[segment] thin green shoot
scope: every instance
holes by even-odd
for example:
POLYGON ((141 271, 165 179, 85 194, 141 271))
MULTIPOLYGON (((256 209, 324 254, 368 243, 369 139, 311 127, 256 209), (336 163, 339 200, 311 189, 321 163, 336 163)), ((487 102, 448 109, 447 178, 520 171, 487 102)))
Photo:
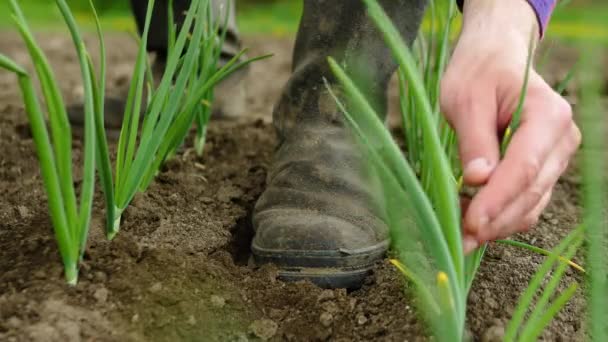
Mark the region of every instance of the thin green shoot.
MULTIPOLYGON (((445 238, 443 236, 439 220, 433 209, 431 202, 418 180, 416 175, 403 156, 399 148, 373 108, 353 82, 333 59, 329 58, 330 67, 341 85, 348 101, 349 107, 342 105, 339 98, 335 98, 368 155, 373 162, 372 165, 381 178, 385 193, 390 194, 387 198, 387 206, 395 209, 399 206, 407 212, 412 213, 410 231, 399 231, 393 228, 401 225, 389 223, 401 221, 400 215, 388 218, 392 239, 397 251, 404 251, 415 254, 422 254, 427 249, 432 251, 435 266, 425 264, 425 259, 418 263, 410 263, 399 254, 400 261, 410 269, 412 282, 419 285, 415 288, 419 296, 421 310, 438 335, 446 339, 450 336, 461 334, 464 327, 464 310, 455 310, 455 306, 464 305, 464 298, 455 297, 453 306, 443 307, 433 298, 438 298, 440 290, 437 286, 436 278, 439 272, 446 272, 452 293, 460 293, 460 286, 456 281, 457 277, 445 238), (414 235, 420 235, 420 239, 410 239, 414 235), (424 227, 424 229, 413 229, 416 227, 424 227), (428 286, 433 282, 436 286, 428 286), (439 311, 431 309, 439 307, 439 311), (445 320, 446 316, 452 319, 445 320)), ((398 210, 386 210, 391 215, 399 214, 398 210)))
POLYGON ((601 69, 601 50, 598 46, 582 45, 581 51, 584 51, 582 57, 579 92, 582 136, 582 170, 583 184, 582 188, 583 210, 583 222, 586 228, 586 241, 587 249, 586 258, 587 274, 586 285, 588 309, 586 330, 592 342, 608 341, 608 274, 608 267, 606 261, 608 257, 608 230, 606 230, 606 194, 608 189, 605 178, 607 145, 605 139, 608 126, 605 119, 605 110, 602 106, 601 93, 601 73, 597 72, 601 69))
POLYGON ((576 63, 568 72, 564 78, 556 85, 555 90, 558 94, 563 95, 564 95, 565 92, 568 86, 569 85, 576 74, 578 67, 578 63, 576 63))
MULTIPOLYGON (((563 253, 565 258, 570 259, 574 254, 582 241, 584 230, 581 226, 568 235, 552 252, 550 256, 546 258, 533 277, 528 287, 521 297, 509 323, 506 330, 504 340, 506 342, 516 341, 518 336, 520 329, 526 325, 524 321, 529 308, 534 308, 532 315, 539 316, 533 312, 542 311, 543 307, 535 307, 533 304, 534 296, 542 286, 542 282, 554 266, 559 260, 559 258, 563 253)), ((552 281, 559 281, 561 277, 554 276, 552 281)), ((534 326, 534 322, 528 322, 534 326)))
MULTIPOLYGON (((528 250, 537 254, 547 256, 551 256, 552 252, 542 248, 525 243, 513 240, 497 240, 494 242, 502 244, 516 247, 528 250)), ((582 273, 586 273, 585 269, 580 265, 569 259, 563 256, 558 256, 558 260, 563 263, 567 264, 578 271, 582 273)))
MULTIPOLYGON (((147 37, 149 33, 154 2, 150 0, 148 5, 143 32, 136 61, 117 149, 115 176, 112 183, 102 183, 106 196, 106 208, 113 212, 113 217, 107 219, 106 234, 110 240, 116 235, 120 227, 122 214, 137 193, 146 191, 166 159, 176 154, 178 149, 183 143, 200 111, 202 102, 209 107, 211 99, 206 98, 216 85, 238 69, 266 56, 243 61, 239 60, 244 53, 240 53, 222 67, 218 68, 218 61, 225 33, 218 33, 220 24, 214 21, 210 0, 194 0, 187 11, 179 32, 175 32, 173 16, 169 14, 169 35, 170 47, 164 72, 158 85, 153 85, 147 63, 147 37), (143 89, 146 78, 147 86, 156 88, 148 91, 147 106, 142 107, 143 89), (139 118, 143 114, 143 122, 139 118)), ((102 160, 104 170, 111 167, 109 158, 102 160)), ((210 115, 204 118, 204 125, 208 124, 210 115)))
POLYGON ((5 56, 0 54, 0 66, 15 73, 18 78, 39 161, 44 186, 47 193, 50 216, 59 250, 63 262, 66 281, 72 285, 77 284, 78 274, 78 265, 85 251, 91 216, 95 179, 96 142, 94 113, 95 109, 93 85, 88 55, 70 10, 64 0, 55 0, 73 39, 81 69, 85 98, 85 122, 82 179, 79 202, 76 198, 76 191, 73 186, 72 163, 71 128, 68 122, 64 103, 56 80, 46 57, 33 36, 17 1, 9 0, 13 18, 25 43, 35 68, 46 104, 50 129, 46 126, 43 112, 30 75, 22 68, 5 56))
MULTIPOLYGON (((527 320, 526 324, 521 331, 520 338, 521 341, 537 341, 542 332, 553 317, 548 320, 545 318, 550 299, 557 291, 558 286, 562 280, 568 267, 568 264, 561 262, 552 275, 546 286, 545 286, 527 320)), ((566 257, 571 258, 574 256, 583 241, 582 237, 570 245, 566 253, 566 257)), ((561 307, 556 311, 550 310, 549 312, 557 313, 561 307)), ((578 288, 577 284, 572 284, 573 288, 578 288)), ((564 298, 570 298, 574 293, 573 291, 572 294, 564 298)), ((560 261, 558 256, 555 262, 557 263, 560 261)), ((566 300, 563 304, 564 306, 567 302, 566 300)))
POLYGON ((501 153, 503 156, 506 152, 507 148, 511 141, 513 135, 518 128, 520 124, 521 118, 524 108, 526 96, 528 90, 528 86, 529 78, 532 67, 534 53, 537 37, 533 36, 530 39, 528 50, 528 55, 524 77, 522 90, 521 90, 517 106, 515 111, 512 115, 511 121, 507 128, 506 128, 501 146, 501 153))

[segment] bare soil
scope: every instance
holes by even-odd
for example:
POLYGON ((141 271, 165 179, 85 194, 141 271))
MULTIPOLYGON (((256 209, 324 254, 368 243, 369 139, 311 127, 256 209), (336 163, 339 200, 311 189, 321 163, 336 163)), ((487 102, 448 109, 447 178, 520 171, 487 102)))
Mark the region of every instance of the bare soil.
MULTIPOLYGON (((247 112, 236 122, 212 122, 205 154, 201 159, 187 150, 166 165, 148 192, 137 196, 124 215, 123 229, 113 242, 107 242, 103 235, 103 207, 99 194, 89 242, 78 285, 70 288, 64 281, 33 145, 15 78, 2 71, 0 78, 0 341, 245 341, 249 340, 300 341, 423 341, 425 334, 404 290, 404 279, 386 262, 380 262, 362 289, 350 293, 343 290, 322 290, 309 283, 284 283, 278 280, 276 270, 270 266, 257 267, 249 262, 249 246, 251 239, 250 211, 264 187, 275 139, 270 122, 271 109, 289 75, 291 41, 271 38, 253 37, 246 40, 252 55, 275 52, 275 57, 254 65, 246 82, 249 93, 247 112)), ((468 330, 475 341, 497 341, 523 289, 543 258, 525 251, 491 244, 469 299, 468 330)), ((516 239, 550 249, 577 224, 579 176, 572 170, 558 185, 549 208, 533 231, 516 239)), ((68 37, 52 33, 39 36, 56 70, 68 103, 76 103, 81 95, 78 66, 68 37)), ((127 35, 108 35, 110 75, 108 91, 120 95, 128 81, 135 52, 135 45, 127 35)), ((584 298, 579 294, 560 313, 542 338, 547 341, 578 341, 583 339, 584 298)), ((29 66, 23 46, 12 32, 0 33, 0 51, 29 66)), ((579 274, 568 270, 566 282, 583 280, 579 274)), ((80 163, 79 142, 75 141, 76 151, 75 160, 80 163)))

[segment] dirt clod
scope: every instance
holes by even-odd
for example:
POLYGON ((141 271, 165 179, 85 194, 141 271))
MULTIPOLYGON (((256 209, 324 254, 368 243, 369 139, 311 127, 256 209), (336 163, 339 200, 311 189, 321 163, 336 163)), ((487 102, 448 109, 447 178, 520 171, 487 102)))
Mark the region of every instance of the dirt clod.
POLYGON ((359 325, 363 325, 367 323, 368 321, 367 317, 364 314, 360 313, 362 314, 358 314, 356 318, 357 320, 357 324, 359 325))
POLYGON ((255 336, 264 340, 268 340, 275 336, 277 332, 278 328, 278 324, 272 320, 266 319, 260 319, 262 320, 257 320, 252 323, 249 327, 249 331, 255 336))
POLYGON ((211 306, 212 305, 218 308, 222 308, 225 306, 226 302, 225 298, 215 295, 214 295, 210 297, 211 306))
POLYGON ((322 325, 326 327, 330 327, 331 326, 334 319, 334 317, 331 313, 327 312, 323 312, 320 317, 319 320, 322 325))
POLYGON ((99 303, 104 303, 106 302, 108 298, 109 292, 105 287, 103 287, 96 290, 93 296, 99 303))
POLYGON ((492 326, 485 331, 482 337, 482 342, 502 342, 505 334, 505 326, 501 324, 498 325, 496 325, 492 326))

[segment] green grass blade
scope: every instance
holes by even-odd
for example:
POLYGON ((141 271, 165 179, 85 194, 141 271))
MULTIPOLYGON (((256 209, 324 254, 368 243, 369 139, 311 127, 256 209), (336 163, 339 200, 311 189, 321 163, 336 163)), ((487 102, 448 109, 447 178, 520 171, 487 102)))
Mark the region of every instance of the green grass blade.
MULTIPOLYGON (((496 240, 495 242, 500 244, 512 246, 525 249, 540 255, 549 256, 554 254, 550 251, 546 250, 539 247, 535 246, 525 243, 513 240, 496 240)), ((564 256, 557 255, 559 261, 568 265, 580 272, 585 274, 585 269, 578 264, 564 256)))
POLYGON ((466 293, 468 294, 471 287, 473 283, 473 281, 481 263, 483 257, 487 248, 487 244, 486 244, 476 250, 465 258, 465 275, 466 293))
MULTIPOLYGON (((220 69, 209 78, 199 80, 200 84, 195 85, 195 94, 190 96, 180 111, 162 143, 157 154, 153 165, 146 175, 147 182, 151 181, 149 175, 155 173, 155 168, 159 167, 169 155, 174 154, 186 137, 192 124, 196 117, 196 109, 199 104, 201 98, 204 98, 205 94, 216 85, 227 77, 233 72, 249 64, 262 59, 270 57, 271 55, 261 56, 237 63, 240 58, 246 51, 242 51, 230 60, 225 66, 220 69)), ((147 189, 147 186, 142 187, 147 189)))
POLYGON ((606 229, 606 195, 607 191, 606 176, 606 143, 605 138, 608 127, 605 118, 605 110, 602 106, 601 97, 602 82, 601 75, 601 49, 595 46, 583 45, 583 57, 581 65, 581 86, 579 95, 580 103, 581 125, 583 140, 582 144, 583 210, 583 223, 587 230, 586 241, 587 245, 586 264, 588 271, 587 275, 588 317, 586 329, 591 341, 598 342, 608 341, 608 275, 608 233, 606 229))
POLYGON ((106 76, 106 70, 107 66, 106 57, 106 50, 102 27, 100 22, 99 17, 94 5, 93 0, 89 0, 89 5, 94 19, 98 41, 99 41, 100 57, 99 55, 100 66, 98 83, 94 82, 93 84, 99 88, 99 92, 101 101, 99 101, 100 105, 97 106, 103 109, 105 96, 106 76))
POLYGON ((402 127, 407 145, 407 153, 410 164, 416 171, 419 158, 418 155, 420 147, 417 142, 417 134, 415 127, 415 121, 413 117, 414 110, 411 104, 410 97, 406 96, 407 88, 405 77, 400 69, 398 70, 399 92, 401 94, 400 99, 400 112, 402 120, 402 127))
POLYGON ((152 136, 154 130, 158 123, 160 113, 168 99, 171 92, 171 87, 174 80, 177 68, 181 61, 186 43, 190 34, 190 30, 195 17, 195 9, 198 2, 192 0, 190 9, 187 13, 177 38, 172 52, 168 57, 163 76, 152 100, 148 108, 146 115, 146 120, 143 126, 141 135, 143 144, 143 137, 148 137, 152 136))
MULTIPOLYGON (((184 57, 184 61, 173 87, 162 109, 163 112, 154 128, 150 136, 142 135, 140 146, 133 162, 133 170, 129 173, 123 190, 120 194, 119 205, 126 205, 136 193, 154 161, 160 145, 165 138, 167 131, 172 123, 177 112, 190 77, 194 77, 194 72, 196 65, 196 60, 201 47, 197 44, 189 44, 187 51, 184 57)), ((200 41, 205 22, 202 17, 201 5, 202 1, 194 1, 189 12, 194 12, 197 17, 191 41, 200 41)), ((167 81, 165 73, 161 82, 161 88, 163 82, 167 81)), ((164 97, 163 92, 159 92, 160 97, 164 97)), ((181 49, 178 47, 175 52, 177 54, 181 49)), ((179 46, 179 38, 176 45, 179 46)), ((184 28, 181 33, 184 33, 184 28)))
POLYGON ((542 332, 549 324, 557 314, 570 300, 576 293, 578 289, 578 284, 571 284, 565 291, 561 293, 547 309, 545 313, 534 323, 531 330, 528 335, 522 336, 520 339, 521 342, 531 342, 538 341, 540 336, 542 332))
POLYGON ((22 76, 27 75, 27 71, 17 64, 12 60, 6 56, 0 53, 0 68, 3 68, 9 71, 14 73, 18 76, 22 76))
MULTIPOLYGON (((71 235, 75 233, 75 227, 78 217, 76 205, 76 197, 73 185, 72 164, 72 142, 71 129, 62 96, 47 58, 37 43, 29 28, 18 4, 15 0, 10 0, 11 7, 13 12, 15 21, 32 59, 40 84, 43 95, 47 105, 51 131, 52 145, 56 159, 55 167, 56 166, 60 181, 61 192, 66 210, 67 219, 70 226, 71 235)), ((76 240, 76 235, 72 237, 76 240)))
POLYGON ((61 193, 60 179, 57 170, 51 144, 40 106, 36 97, 36 92, 30 78, 26 73, 19 75, 19 83, 22 91, 26 111, 31 128, 34 142, 40 165, 41 173, 44 185, 47 192, 49 211, 55 234, 58 247, 64 266, 66 281, 70 284, 76 284, 77 278, 77 261, 78 255, 77 246, 72 243, 72 238, 68 221, 65 210, 64 199, 61 193))
POLYGON ((89 0, 89 5, 94 17, 99 42, 100 54, 99 60, 100 60, 99 78, 95 75, 93 63, 89 57, 89 69, 93 86, 93 93, 95 108, 94 112, 96 143, 96 164, 99 172, 100 182, 104 194, 106 218, 106 235, 112 234, 113 223, 115 219, 115 214, 114 185, 112 171, 112 167, 109 155, 109 149, 106 135, 104 118, 105 114, 105 109, 106 65, 106 49, 102 30, 98 15, 93 4, 92 0, 89 0))
MULTIPOLYGON (((95 166, 95 109, 93 84, 89 67, 89 57, 83 40, 71 11, 65 0, 55 0, 61 14, 68 28, 75 46, 80 66, 84 90, 85 134, 84 156, 83 181, 81 190, 80 207, 78 215, 78 221, 72 223, 75 230, 76 245, 84 247, 88 233, 94 192, 95 166)), ((84 250, 78 252, 82 254, 84 250)), ((72 185, 69 186, 73 189, 72 185)))
MULTIPOLYGON (((428 43, 422 45, 426 46, 425 59, 420 61, 423 65, 422 64, 424 75, 424 81, 426 88, 428 94, 431 90, 430 88, 432 84, 432 76, 433 67, 432 67, 434 52, 436 47, 434 43, 436 42, 436 30, 437 12, 435 0, 430 0, 428 3, 429 22, 430 26, 428 43)), ((424 33, 421 29, 421 36, 424 37, 424 33)))
MULTIPOLYGON (((527 319, 526 324, 521 333, 520 340, 525 341, 530 341, 535 340, 535 336, 539 335, 544 327, 542 323, 545 318, 545 310, 551 298, 555 293, 567 270, 568 264, 561 262, 557 268, 551 276, 551 278, 545 287, 527 319), (540 332, 538 327, 542 327, 540 332)), ((564 257, 568 259, 572 258, 576 253, 583 241, 583 237, 581 236, 569 246, 564 257)), ((555 260, 558 262, 559 258, 555 260)))
POLYGON ((455 1, 449 1, 447 4, 447 10, 445 10, 445 21, 441 27, 440 33, 441 35, 441 39, 435 60, 435 67, 432 73, 431 72, 432 77, 431 90, 429 98, 434 107, 433 109, 438 119, 439 117, 439 97, 441 78, 443 75, 448 62, 450 51, 450 40, 451 26, 455 16, 456 8, 455 10, 456 5, 455 1))
MULTIPOLYGON (((96 159, 96 152, 97 146, 95 124, 95 106, 96 92, 91 75, 95 73, 91 68, 89 56, 86 65, 82 66, 83 70, 88 76, 83 79, 83 82, 89 84, 85 91, 85 96, 91 97, 92 107, 90 112, 86 113, 85 122, 83 156, 84 154, 83 178, 80 195, 79 220, 78 224, 79 250, 79 258, 82 259, 86 247, 92 211, 95 183, 96 159)), ((81 48, 84 52, 84 45, 81 44, 81 48)))
POLYGON ((70 284, 75 284, 77 280, 77 262, 78 256, 77 245, 73 244, 68 219, 66 214, 64 201, 61 194, 61 180, 56 172, 55 161, 51 148, 51 144, 49 138, 43 116, 36 98, 35 90, 29 76, 19 76, 19 82, 23 93, 26 110, 29 119, 41 169, 42 176, 47 192, 49 208, 60 253, 62 257, 65 270, 66 281, 70 284))
MULTIPOLYGON (((109 156, 109 149, 106 136, 104 120, 104 110, 103 106, 104 99, 100 93, 100 86, 93 86, 93 96, 96 109, 94 115, 95 124, 96 154, 96 165, 99 172, 100 182, 104 195, 106 218, 106 236, 111 236, 113 232, 114 222, 116 218, 116 206, 114 198, 114 185, 112 177, 112 168, 109 156)), ((99 84, 96 79, 92 62, 89 57, 89 70, 91 74, 92 84, 99 84)), ((100 76, 105 78, 105 75, 100 76)))
POLYGON ((516 109, 512 116, 511 121, 505 133, 501 146, 501 154, 504 155, 511 140, 511 138, 517 129, 519 127, 527 93, 529 80, 529 76, 532 69, 532 66, 534 54, 534 48, 537 37, 533 35, 530 37, 530 41, 528 49, 528 55, 524 77, 524 82, 521 91, 516 109))
MULTIPOLYGON (((407 78, 409 87, 416 100, 416 107, 420 112, 420 124, 423 131, 423 137, 429 158, 428 168, 433 170, 433 180, 437 189, 442 189, 433 193, 433 203, 437 210, 444 236, 450 252, 456 275, 448 275, 451 281, 456 281, 459 286, 457 292, 462 294, 465 290, 464 261, 461 236, 459 199, 454 184, 450 165, 443 151, 433 118, 433 109, 426 94, 424 84, 418 72, 416 63, 409 49, 403 41, 400 34, 392 24, 390 19, 379 4, 374 0, 364 0, 368 8, 368 13, 384 37, 394 56, 407 78)), ((465 304, 463 299, 458 295, 456 307, 464 313, 465 304)))
POLYGON ((174 12, 174 0, 169 0, 168 3, 167 20, 168 18, 168 47, 167 51, 168 55, 171 54, 175 46, 176 38, 176 28, 174 12))
POLYGON ((542 286, 542 282, 546 274, 550 271, 560 255, 574 242, 583 234, 583 228, 579 227, 562 240, 558 246, 554 249, 552 254, 548 257, 539 268, 531 280, 529 285, 520 298, 519 302, 507 327, 504 338, 504 342, 511 342, 516 340, 518 330, 524 323, 525 315, 529 308, 532 307, 532 303, 537 290, 542 286))
POLYGON ((429 306, 429 311, 434 315, 440 315, 441 313, 437 302, 432 294, 429 290, 427 283, 426 283, 414 273, 409 270, 405 265, 397 260, 393 259, 389 261, 418 289, 421 297, 420 299, 424 304, 429 306))
MULTIPOLYGON (((346 113, 353 126, 361 132, 359 135, 364 137, 372 137, 377 144, 376 146, 382 146, 377 151, 382 161, 398 180, 402 191, 408 196, 408 201, 412 206, 411 214, 415 217, 418 227, 423 227, 419 233, 423 235, 422 241, 431 253, 437 269, 446 273, 455 294, 456 311, 464 316, 464 299, 458 297, 461 293, 457 275, 451 255, 441 230, 440 223, 427 196, 418 181, 415 174, 402 155, 398 147, 380 119, 363 95, 344 71, 331 57, 329 61, 331 70, 342 85, 352 107, 358 110, 350 116, 346 113)), ((464 322, 464 317, 459 317, 456 325, 461 327, 464 322)), ((366 145, 375 146, 368 142, 366 145)), ((373 140, 368 138, 365 141, 373 140)), ((394 192, 400 189, 393 189, 394 192)))
POLYGON ((555 90, 558 94, 563 95, 568 85, 569 85, 573 78, 576 74, 578 67, 578 63, 577 63, 570 69, 562 81, 559 82, 555 88, 555 90))
MULTIPOLYGON (((403 211, 412 213, 419 226, 423 226, 426 233, 431 236, 422 240, 433 246, 441 243, 442 239, 438 221, 432 209, 428 198, 416 180, 415 175, 408 177, 415 182, 414 187, 405 191, 403 187, 404 180, 402 175, 394 173, 389 166, 387 152, 379 148, 369 140, 369 131, 364 133, 363 126, 368 130, 375 125, 367 125, 367 122, 361 121, 361 126, 356 118, 361 118, 362 114, 355 116, 351 115, 339 98, 333 93, 331 86, 325 81, 326 87, 339 108, 344 114, 347 121, 353 129, 371 161, 382 180, 383 189, 387 204, 387 211, 389 215, 403 215, 403 211), (393 204, 398 204, 400 211, 394 210, 393 204), (424 206, 422 210, 415 209, 415 205, 424 206), (437 227, 427 232, 426 227, 437 227)), ((429 286, 435 279, 436 270, 425 270, 421 272, 421 264, 411 263, 415 268, 409 269, 404 264, 410 260, 404 260, 403 255, 399 255, 400 261, 391 261, 414 285, 420 302, 418 306, 426 316, 428 322, 437 327, 442 325, 451 327, 454 322, 447 325, 442 317, 449 316, 445 311, 445 307, 441 308, 435 299, 438 295, 438 288, 429 286)), ((388 217, 389 225, 394 246, 402 241, 399 230, 399 218, 388 217)), ((353 85, 352 80, 348 79, 343 70, 335 69, 338 78, 345 77, 344 81, 353 85)), ((365 106, 367 113, 377 120, 377 116, 368 102, 365 106)), ((330 57, 330 66, 339 68, 330 57)), ((444 249, 444 258, 449 259, 449 253, 444 249)), ((407 235, 406 240, 412 237, 407 235)), ((406 169, 408 165, 404 160, 406 169)))
POLYGON ((148 38, 151 22, 151 18, 154 6, 154 0, 150 0, 148 4, 143 33, 140 42, 139 48, 126 105, 118 146, 117 168, 117 172, 118 193, 126 187, 125 183, 129 173, 136 147, 138 132, 146 69, 147 59, 147 46, 148 38))

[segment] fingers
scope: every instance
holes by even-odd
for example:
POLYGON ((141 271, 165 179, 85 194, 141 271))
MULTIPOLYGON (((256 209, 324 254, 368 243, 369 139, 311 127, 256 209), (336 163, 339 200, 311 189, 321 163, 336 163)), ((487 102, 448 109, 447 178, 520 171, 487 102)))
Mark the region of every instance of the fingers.
MULTIPOLYGON (((448 94, 442 98, 442 109, 451 125, 458 135, 459 152, 463 167, 463 179, 465 184, 472 186, 482 185, 486 182, 497 164, 499 159, 499 144, 497 134, 497 120, 495 115, 487 115, 496 112, 496 97, 489 88, 474 92, 463 90, 462 84, 458 84, 458 90, 450 89, 443 89, 441 94, 448 94)), ((442 86, 446 87, 451 84, 448 79, 442 86)))
POLYGON ((515 231, 525 230, 537 218, 525 214, 543 202, 548 200, 546 195, 557 181, 580 142, 580 133, 573 122, 570 107, 562 98, 551 92, 552 96, 530 96, 523 113, 521 125, 515 134, 503 160, 492 174, 488 183, 477 195, 471 203, 466 214, 464 227, 466 233, 477 237, 480 242, 488 241, 515 231))
POLYGON ((565 135, 565 138, 561 140, 558 147, 551 155, 538 176, 534 185, 529 188, 526 192, 520 196, 501 213, 494 221, 490 223, 490 228, 478 235, 484 241, 492 240, 508 236, 512 234, 526 231, 537 222, 538 218, 549 202, 553 188, 562 173, 566 170, 569 160, 575 152, 580 141, 580 132, 576 126, 572 125, 570 129, 570 133, 565 135))

